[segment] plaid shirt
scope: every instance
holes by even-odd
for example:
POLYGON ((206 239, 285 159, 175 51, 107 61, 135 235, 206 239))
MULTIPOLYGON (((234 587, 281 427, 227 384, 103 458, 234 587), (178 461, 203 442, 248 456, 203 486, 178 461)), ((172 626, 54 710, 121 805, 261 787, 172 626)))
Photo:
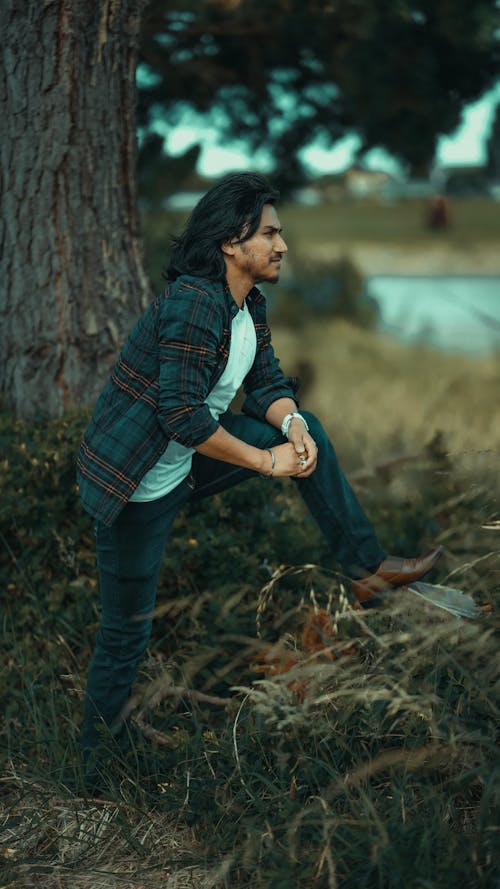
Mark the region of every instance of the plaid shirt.
MULTIPOLYGON (((210 437, 219 427, 204 400, 223 373, 229 355, 231 323, 239 308, 223 283, 182 275, 158 297, 143 314, 123 347, 109 380, 98 400, 80 448, 77 463, 78 482, 83 505, 92 516, 106 524, 112 524, 146 472, 155 464, 171 439, 189 447, 195 447, 210 437)), ((272 348, 270 331, 267 324, 265 297, 254 287, 246 299, 256 329, 257 349, 255 360, 244 381, 245 398, 243 412, 263 420, 267 410, 276 399, 293 396, 299 384, 297 379, 284 377, 272 348)))

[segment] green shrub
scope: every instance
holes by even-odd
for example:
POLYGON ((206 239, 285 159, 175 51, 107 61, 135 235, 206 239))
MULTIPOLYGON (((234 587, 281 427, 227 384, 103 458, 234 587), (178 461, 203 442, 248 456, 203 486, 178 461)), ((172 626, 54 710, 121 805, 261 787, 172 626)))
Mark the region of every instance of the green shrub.
POLYGON ((268 293, 269 297, 273 322, 291 327, 302 327, 306 319, 344 318, 361 327, 372 328, 376 326, 380 315, 378 303, 369 293, 364 278, 359 269, 347 255, 328 263, 309 263, 302 261, 300 273, 292 272, 287 275, 268 293))

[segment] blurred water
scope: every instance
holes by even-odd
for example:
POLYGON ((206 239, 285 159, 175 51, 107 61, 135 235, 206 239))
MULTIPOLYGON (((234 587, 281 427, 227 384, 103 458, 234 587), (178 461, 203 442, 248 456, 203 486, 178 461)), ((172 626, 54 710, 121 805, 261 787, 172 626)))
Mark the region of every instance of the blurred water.
POLYGON ((500 351, 500 276, 373 276, 367 280, 369 292, 377 299, 381 312, 381 330, 407 341, 423 341, 443 349, 473 353, 485 353, 495 350, 500 351))

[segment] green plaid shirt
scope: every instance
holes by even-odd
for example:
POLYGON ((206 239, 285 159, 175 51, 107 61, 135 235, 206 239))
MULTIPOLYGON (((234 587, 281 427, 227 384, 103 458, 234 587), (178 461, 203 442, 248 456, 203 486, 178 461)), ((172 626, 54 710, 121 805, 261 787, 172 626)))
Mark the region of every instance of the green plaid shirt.
MULTIPOLYGON (((172 439, 188 447, 196 447, 212 435, 219 426, 204 401, 224 371, 229 354, 231 323, 239 308, 223 283, 182 275, 158 297, 143 314, 123 347, 109 380, 97 402, 78 454, 77 471, 80 493, 84 507, 92 516, 106 524, 112 524, 136 488, 145 472, 155 464, 172 439)), ((299 381, 284 376, 272 348, 270 331, 267 324, 265 297, 254 287, 246 299, 256 329, 257 349, 255 360, 244 381, 245 399, 243 412, 263 420, 267 410, 276 399, 294 396, 299 381)))

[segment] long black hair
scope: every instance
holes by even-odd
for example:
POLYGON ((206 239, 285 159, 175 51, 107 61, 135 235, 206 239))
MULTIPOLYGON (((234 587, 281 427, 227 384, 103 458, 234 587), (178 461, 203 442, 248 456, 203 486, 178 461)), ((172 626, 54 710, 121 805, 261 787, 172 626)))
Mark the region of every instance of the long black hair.
POLYGON ((258 228, 264 204, 273 204, 279 199, 279 194, 264 177, 256 173, 245 172, 228 174, 204 195, 193 210, 184 230, 179 237, 173 237, 173 249, 165 276, 170 281, 174 281, 181 273, 218 280, 225 280, 226 268, 221 247, 224 242, 237 236, 242 242, 251 237, 258 228))

